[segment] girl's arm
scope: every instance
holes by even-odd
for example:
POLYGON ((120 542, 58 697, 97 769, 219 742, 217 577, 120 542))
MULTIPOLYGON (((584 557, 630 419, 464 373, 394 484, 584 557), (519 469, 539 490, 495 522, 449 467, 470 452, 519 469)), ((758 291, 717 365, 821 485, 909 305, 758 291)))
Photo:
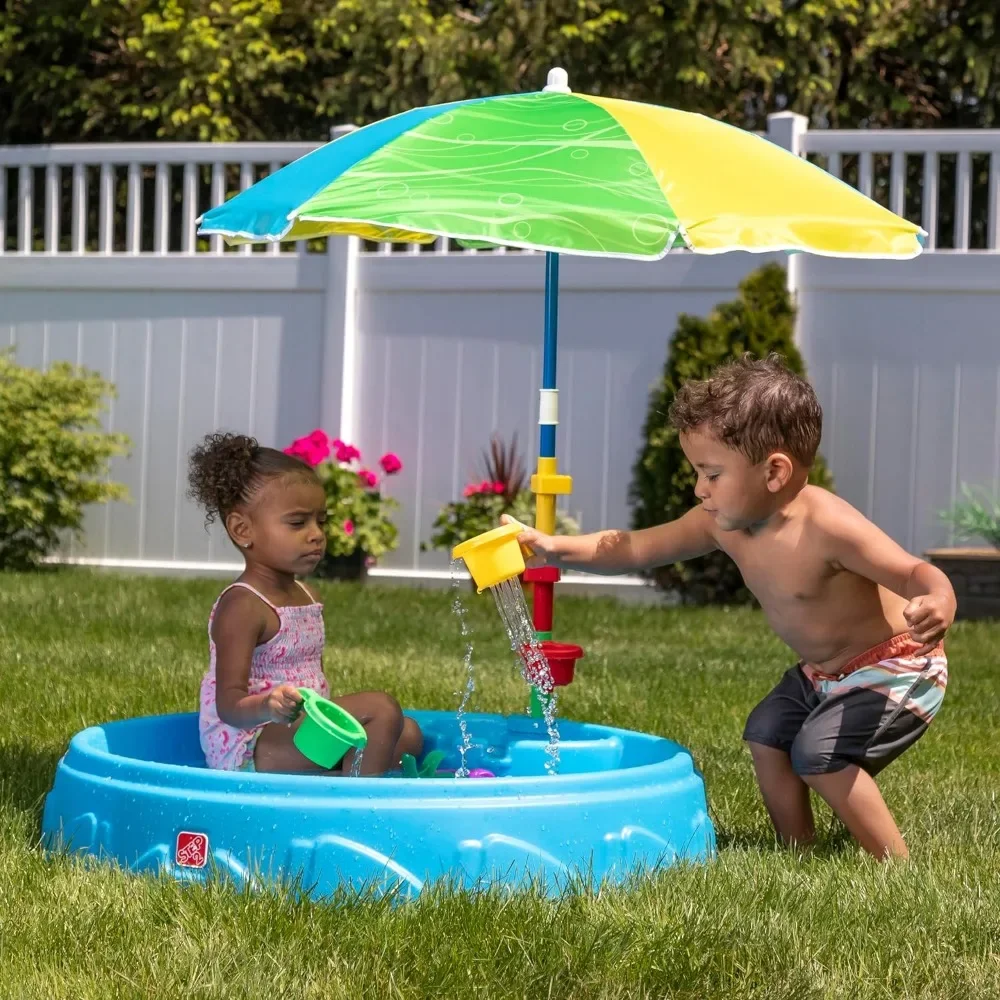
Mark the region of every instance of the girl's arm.
POLYGON ((253 653, 267 626, 266 609, 260 600, 246 590, 234 589, 222 598, 212 626, 212 637, 216 647, 217 714, 222 722, 235 728, 250 729, 267 722, 288 722, 296 717, 301 697, 292 685, 281 685, 269 691, 256 695, 247 693, 253 653))

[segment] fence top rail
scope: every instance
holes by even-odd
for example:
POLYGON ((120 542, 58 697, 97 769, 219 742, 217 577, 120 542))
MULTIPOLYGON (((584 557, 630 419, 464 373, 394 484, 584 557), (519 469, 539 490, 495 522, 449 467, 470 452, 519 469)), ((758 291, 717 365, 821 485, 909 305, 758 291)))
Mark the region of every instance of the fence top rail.
MULTIPOLYGON (((180 142, 94 143, 0 146, 0 166, 13 167, 27 166, 122 165, 136 164, 149 165, 217 164, 240 162, 262 163, 294 159, 318 148, 322 140, 271 142, 180 142)), ((839 130, 809 129, 801 133, 802 150, 811 153, 962 153, 981 153, 1000 152, 1000 130, 902 129, 839 130)))
POLYGON ((220 164, 244 162, 263 163, 297 158, 317 148, 323 143, 318 142, 217 142, 83 143, 73 144, 0 146, 0 166, 19 167, 94 165, 149 165, 220 164))
POLYGON ((983 153, 1000 152, 1000 130, 987 130, 872 129, 868 130, 807 130, 801 140, 805 152, 825 154, 834 153, 983 153))

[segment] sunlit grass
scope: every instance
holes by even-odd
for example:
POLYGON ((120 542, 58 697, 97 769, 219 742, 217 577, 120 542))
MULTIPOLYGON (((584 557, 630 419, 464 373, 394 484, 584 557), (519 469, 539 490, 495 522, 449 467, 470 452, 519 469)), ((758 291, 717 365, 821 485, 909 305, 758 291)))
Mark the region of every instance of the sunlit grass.
MULTIPOLYGON (((626 888, 548 901, 533 893, 478 896, 433 891, 407 906, 364 898, 319 905, 280 891, 246 895, 224 885, 189 887, 44 855, 37 848, 41 803, 69 736, 87 724, 149 712, 192 710, 207 653, 205 627, 218 582, 128 578, 69 571, 0 578, 0 698, 6 722, 0 734, 0 998, 210 997, 603 998, 971 998, 1000 996, 1000 675, 995 662, 1000 625, 959 624, 950 645, 952 683, 942 713, 925 738, 879 779, 914 853, 909 865, 879 866, 869 860, 820 812, 824 838, 815 855, 802 859, 775 848, 739 736, 746 713, 788 666, 789 654, 753 610, 660 609, 561 597, 557 604, 557 637, 582 644, 588 653, 560 704, 564 716, 666 734, 691 748, 706 780, 721 853, 710 865, 669 869, 626 888)), ((325 667, 334 691, 384 687, 412 708, 452 708, 464 683, 462 643, 446 593, 376 587, 324 587, 328 641, 325 667)), ((523 709, 525 696, 490 600, 467 597, 476 634, 477 710, 511 712, 523 709)))

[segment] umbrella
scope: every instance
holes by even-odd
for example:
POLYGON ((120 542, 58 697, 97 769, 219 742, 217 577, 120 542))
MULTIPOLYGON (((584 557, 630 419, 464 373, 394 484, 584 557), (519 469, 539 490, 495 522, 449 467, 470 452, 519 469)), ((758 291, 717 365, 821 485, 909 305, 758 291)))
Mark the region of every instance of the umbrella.
POLYGON ((822 169, 758 136, 701 115, 629 101, 569 93, 558 81, 542 92, 470 100, 414 109, 354 131, 300 158, 202 217, 200 232, 223 235, 229 242, 270 242, 349 233, 374 241, 432 242, 443 235, 470 246, 498 245, 546 251, 652 260, 682 246, 699 253, 798 250, 834 256, 908 258, 920 253, 920 228, 890 212, 822 169))
MULTIPOLYGON (((908 259, 921 253, 921 230, 816 166, 758 136, 700 115, 646 104, 570 92, 564 70, 555 69, 542 92, 475 99, 413 109, 349 133, 290 164, 201 217, 200 233, 221 235, 230 243, 294 240, 348 233, 370 240, 429 243, 446 236, 470 247, 503 246, 546 251, 546 296, 538 471, 531 483, 537 497, 536 524, 543 532, 554 530, 556 496, 571 491, 570 476, 558 475, 555 455, 557 290, 559 254, 595 255, 650 261, 682 248, 698 253, 802 251, 831 256, 908 259)), ((536 583, 535 625, 543 639, 550 637, 552 576, 536 583)))

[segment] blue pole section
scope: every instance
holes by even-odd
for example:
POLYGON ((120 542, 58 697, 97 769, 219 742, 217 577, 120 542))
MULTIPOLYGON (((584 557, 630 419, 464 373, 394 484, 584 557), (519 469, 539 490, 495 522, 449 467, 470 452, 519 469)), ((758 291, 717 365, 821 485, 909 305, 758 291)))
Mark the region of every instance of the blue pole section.
MULTIPOLYGON (((544 327, 542 389, 556 389, 556 373, 558 318, 559 272, 559 254, 547 251, 546 257, 545 310, 545 323, 544 327)), ((540 429, 540 457, 555 457, 556 429, 555 425, 542 425, 540 429)))

